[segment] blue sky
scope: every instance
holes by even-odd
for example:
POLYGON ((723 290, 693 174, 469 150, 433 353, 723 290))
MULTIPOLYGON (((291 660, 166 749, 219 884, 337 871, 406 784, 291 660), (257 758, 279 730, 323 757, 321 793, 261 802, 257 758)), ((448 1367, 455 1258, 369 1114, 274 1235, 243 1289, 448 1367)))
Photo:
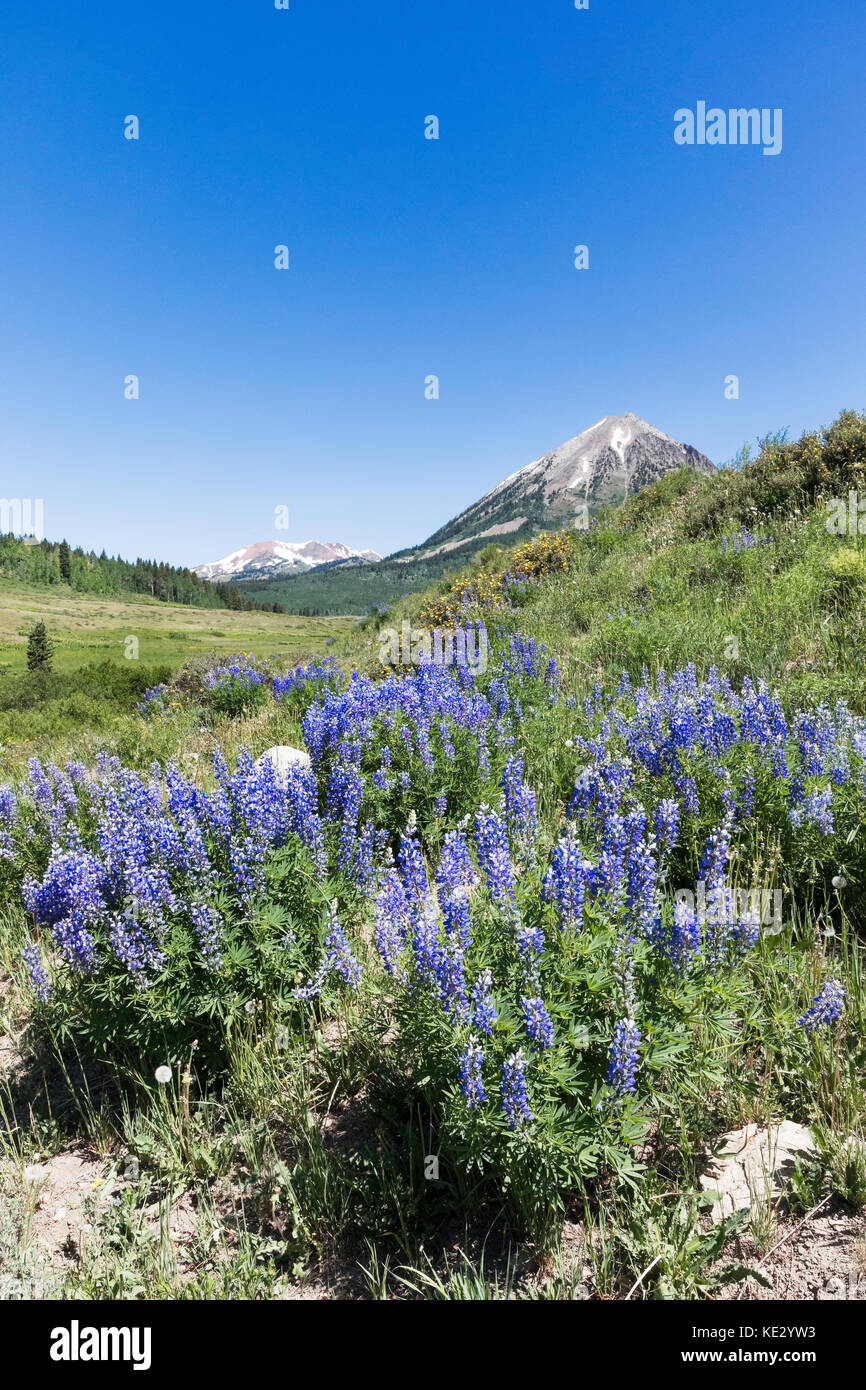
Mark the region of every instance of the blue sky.
POLYGON ((333 539, 386 552, 422 540, 497 481, 605 415, 631 410, 721 462, 761 433, 822 425, 845 406, 866 406, 863 63, 866 11, 860 1, 740 0, 698 7, 693 0, 595 0, 582 12, 570 0, 292 1, 288 13, 263 0, 154 0, 135 6, 92 0, 40 5, 8 0, 0 24, 0 496, 44 498, 45 535, 100 549, 194 565, 260 539, 333 539), (783 109, 783 148, 676 146, 673 112, 697 104, 783 109), (274 269, 274 246, 289 245, 291 269, 274 269), (139 115, 140 140, 123 139, 126 115, 139 115), (589 246, 589 270, 573 268, 574 245, 589 246), (424 118, 439 116, 440 140, 424 140, 424 118), (139 375, 140 400, 124 399, 124 378, 139 375), (289 507, 290 530, 274 531, 275 507, 289 507), (440 399, 424 399, 427 375, 439 375, 440 399), (725 399, 727 375, 740 377, 740 400, 725 399))

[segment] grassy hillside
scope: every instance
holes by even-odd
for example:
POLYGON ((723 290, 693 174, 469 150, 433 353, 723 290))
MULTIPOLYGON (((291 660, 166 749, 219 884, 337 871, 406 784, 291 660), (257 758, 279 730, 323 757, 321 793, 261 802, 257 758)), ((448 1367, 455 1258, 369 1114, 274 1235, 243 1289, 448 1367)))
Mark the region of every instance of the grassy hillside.
POLYGON ((250 695, 231 717, 182 694, 111 726, 103 745, 125 763, 50 772, 0 794, 7 1149, 0 1256, 13 1276, 33 1277, 35 1181, 50 1205, 53 1165, 74 1155, 88 1175, 87 1242, 52 1246, 42 1287, 80 1297, 704 1298, 730 1294, 740 1280, 777 1297, 817 1298, 862 1262, 866 1187, 866 682, 866 535, 832 533, 827 503, 866 490, 866 417, 847 412, 829 429, 791 444, 769 441, 754 464, 713 478, 673 474, 581 532, 542 537, 394 605, 387 624, 469 629, 488 657, 476 675, 449 666, 382 670, 380 621, 370 616, 337 643, 343 676, 318 662, 263 691, 256 671, 229 677, 250 695), (816 1152, 788 1177, 784 1203, 760 1190, 739 1217, 712 1227, 700 1183, 708 1151, 727 1130, 785 1119, 811 1127, 816 1152), (306 743, 314 762, 282 789, 248 762, 274 743, 306 743), (773 1248, 799 1224, 810 1247, 796 1265, 773 1248), (778 918, 753 919, 749 894, 781 894, 778 918), (702 887, 709 912, 674 898, 702 887), (826 1240, 812 1220, 818 1203, 830 1222, 826 1240))

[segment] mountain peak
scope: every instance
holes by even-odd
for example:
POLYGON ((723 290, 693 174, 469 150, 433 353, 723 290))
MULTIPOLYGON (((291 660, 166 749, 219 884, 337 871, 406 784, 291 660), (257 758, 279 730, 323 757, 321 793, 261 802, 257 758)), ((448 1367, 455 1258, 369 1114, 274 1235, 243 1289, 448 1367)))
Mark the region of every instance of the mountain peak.
POLYGON ((712 462, 693 446, 680 443, 632 412, 603 417, 566 442, 507 477, 418 548, 415 555, 430 555, 475 542, 566 525, 587 507, 591 510, 621 501, 667 472, 686 466, 703 473, 715 471, 712 462))
POLYGON ((296 543, 270 540, 252 544, 235 551, 219 560, 197 566, 194 571, 200 578, 216 582, 233 582, 246 579, 266 579, 310 570, 320 566, 338 563, 372 562, 382 558, 373 550, 356 551, 339 542, 326 543, 315 541, 296 543))

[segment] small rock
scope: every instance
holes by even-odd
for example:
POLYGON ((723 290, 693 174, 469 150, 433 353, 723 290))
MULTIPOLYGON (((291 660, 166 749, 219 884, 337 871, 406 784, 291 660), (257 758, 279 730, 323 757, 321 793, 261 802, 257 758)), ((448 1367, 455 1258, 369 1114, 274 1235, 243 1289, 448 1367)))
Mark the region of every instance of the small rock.
POLYGON ((269 760, 273 765, 279 781, 285 785, 287 771, 292 767, 311 768, 311 758, 305 750, 301 750, 288 746, 274 746, 262 754, 256 761, 255 765, 259 767, 269 760))
POLYGON ((718 1191, 719 1197, 712 1210, 712 1219, 715 1223, 738 1210, 747 1209, 778 1198, 789 1183, 798 1156, 803 1160, 816 1158, 817 1152, 808 1127, 787 1121, 766 1128, 750 1125, 723 1135, 716 1146, 707 1171, 699 1180, 704 1191, 718 1191))

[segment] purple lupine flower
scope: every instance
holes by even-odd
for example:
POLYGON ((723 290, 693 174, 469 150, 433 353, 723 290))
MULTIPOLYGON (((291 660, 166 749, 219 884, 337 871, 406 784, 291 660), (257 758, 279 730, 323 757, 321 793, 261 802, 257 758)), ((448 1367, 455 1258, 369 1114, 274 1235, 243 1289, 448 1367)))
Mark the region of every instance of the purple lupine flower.
POLYGON ((813 999, 811 1006, 797 1021, 798 1026, 803 1028, 806 1033, 810 1035, 819 1028, 828 1025, 839 1017, 843 1011, 846 994, 845 988, 837 978, 826 983, 821 990, 813 999))
POLYGON ((361 968, 350 947, 348 941, 336 915, 336 904, 331 904, 325 941, 325 958, 331 970, 338 974, 345 984, 356 990, 360 980, 361 968))
POLYGON ((29 977, 38 1001, 45 1002, 51 994, 51 988, 48 976, 44 968, 38 948, 35 944, 30 944, 22 950, 22 958, 27 968, 29 977))
POLYGON ((728 958, 732 962, 744 956, 757 945, 760 933, 760 911, 756 906, 740 913, 732 924, 728 936, 728 958))
POLYGON ((642 840, 630 851, 627 863, 626 877, 627 881, 626 902, 630 917, 635 929, 645 930, 654 917, 657 888, 655 859, 650 846, 642 840))
POLYGON ((401 878, 410 901, 417 907, 426 902, 430 895, 430 891, 420 846, 414 833, 407 831, 401 834, 397 855, 397 863, 401 878))
POLYGON ((472 937, 472 930, 467 887, 458 887, 442 902, 442 913, 446 934, 455 936, 459 940, 463 951, 468 950, 472 937))
POLYGON ((315 973, 308 983, 293 990, 292 997, 300 1002, 310 1002, 320 994, 329 974, 336 974, 353 990, 357 989, 361 973, 361 968, 354 955, 336 915, 336 903, 332 903, 329 912, 323 952, 315 973))
POLYGON ((697 954, 701 944, 701 931, 698 917, 693 908, 685 900, 679 899, 675 902, 671 924, 664 924, 661 915, 656 915, 648 937, 654 951, 669 960, 676 970, 684 971, 697 954))
POLYGON ((28 776, 32 800, 37 807, 44 811, 48 811, 53 807, 54 799, 52 787, 38 758, 33 757, 28 760, 28 776))
POLYGON ((516 945, 520 958, 526 967, 544 952, 544 935, 541 928, 525 925, 518 930, 516 937, 516 945))
POLYGON ((561 672, 554 658, 552 656, 548 661, 545 671, 544 680, 546 686, 555 694, 559 691, 561 684, 561 672))
POLYGON ((416 977, 423 984, 435 990, 438 986, 442 949, 432 901, 429 896, 415 917, 410 934, 410 938, 414 959, 416 977))
POLYGON ((11 826, 15 823, 17 808, 17 802, 12 787, 3 784, 0 788, 0 825, 11 826))
POLYGON ((663 853, 669 853, 676 845, 679 827, 680 813, 680 805, 676 799, 668 798, 660 800, 656 808, 654 822, 655 836, 663 853))
POLYGON ((633 1019, 622 1019, 616 1025, 608 1062, 606 1080, 617 1098, 621 1098, 635 1090, 639 1050, 641 1035, 633 1019))
POLYGON ((451 830, 444 837, 435 879, 441 900, 460 888, 472 888, 477 882, 477 875, 473 866, 466 843, 459 831, 451 830))
POLYGON ((514 870, 509 856, 507 830, 499 814, 483 806, 477 813, 475 823, 475 842, 479 860, 492 898, 501 907, 509 909, 515 898, 515 887, 514 870))
POLYGON ((93 854, 74 852, 51 859, 41 885, 28 878, 23 885, 24 902, 36 922, 50 927, 54 938, 68 963, 75 969, 91 970, 95 963, 96 944, 91 930, 105 918, 108 878, 105 868, 93 854))
POLYGON ((166 955, 159 946, 160 924, 157 917, 153 921, 143 920, 136 915, 121 913, 112 919, 109 928, 109 937, 115 955, 131 974, 141 976, 158 972, 165 963, 166 955))
POLYGON ((472 988, 471 995, 471 1014, 473 1026, 486 1036, 491 1036, 497 1020, 497 1016, 492 997, 493 979, 491 971, 487 968, 479 976, 472 988))
POLYGON ((554 903, 560 928, 580 928, 589 871, 591 867, 584 859, 572 828, 570 832, 560 838, 554 850, 550 866, 545 877, 543 893, 545 900, 554 903))
POLYGON ((447 1016, 455 1023, 466 1021, 469 1016, 469 1006, 466 993, 463 949, 459 938, 453 935, 448 937, 438 954, 436 969, 442 1007, 447 1016))
POLYGON ((814 792, 804 798, 801 803, 790 810, 789 818, 795 829, 805 825, 815 826, 824 835, 831 835, 834 830, 834 819, 832 809, 833 798, 831 788, 814 792))
POLYGON ((333 766, 328 782, 326 812, 329 818, 339 822, 339 840, 337 860, 338 867, 351 871, 357 850, 357 824, 364 791, 364 781, 361 772, 354 764, 345 763, 333 766))
POLYGON ((459 1084, 467 1109, 475 1109, 486 1100, 482 1076, 483 1050, 476 1040, 471 1038, 461 1053, 459 1063, 459 1084))
POLYGON ((748 769, 743 776, 736 810, 738 819, 743 822, 747 821, 753 814, 756 788, 756 777, 753 769, 748 769))
POLYGON ((193 924, 207 968, 211 970, 218 968, 221 962, 221 958, 224 923, 222 918, 216 909, 202 902, 192 902, 189 908, 190 918, 193 924))
POLYGON ((675 786, 682 800, 683 809, 686 814, 695 817, 699 814, 699 799, 696 784, 693 777, 689 775, 675 777, 675 786))
POLYGON ((520 1001, 524 1017, 524 1024, 527 1035, 531 1042, 543 1049, 551 1047, 553 1043, 553 1022, 541 998, 523 996, 520 1001))
POLYGON ((393 975, 397 973, 399 955, 405 946, 411 919, 410 903, 399 875, 393 868, 387 871, 382 888, 377 895, 374 932, 376 945, 386 970, 393 975))
POLYGON ((526 1060, 520 1050, 507 1057, 501 1068, 500 1090, 502 1101, 502 1108, 508 1120, 509 1128, 514 1130, 533 1120, 534 1116, 529 1106, 525 1082, 525 1074, 526 1060))
POLYGON ((507 760, 501 781, 505 822, 513 843, 522 858, 528 861, 532 856, 538 827, 536 797, 533 791, 524 784, 523 777, 524 764, 522 757, 512 756, 507 760))
POLYGON ((387 831, 377 829, 372 821, 368 819, 358 837, 353 861, 351 867, 351 876, 356 884, 363 889, 374 887, 379 875, 378 863, 387 845, 387 831))
POLYGON ((723 884, 726 874, 733 824, 733 817, 728 815, 711 833, 705 844, 700 863, 699 877, 713 887, 723 884))

